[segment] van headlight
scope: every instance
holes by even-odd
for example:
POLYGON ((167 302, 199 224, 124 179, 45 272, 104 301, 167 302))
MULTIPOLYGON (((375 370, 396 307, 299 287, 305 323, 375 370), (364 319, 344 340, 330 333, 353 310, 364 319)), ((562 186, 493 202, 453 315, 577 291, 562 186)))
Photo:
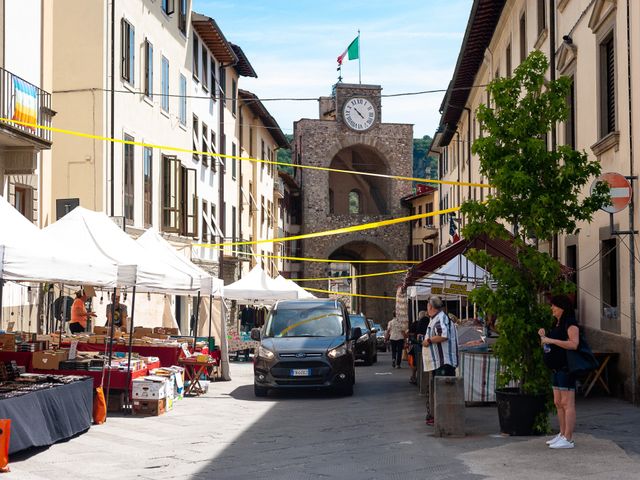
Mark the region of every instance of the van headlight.
POLYGON ((273 359, 275 355, 274 354, 273 352, 267 349, 261 345, 258 349, 258 357, 262 357, 266 359, 273 359))
POLYGON ((358 338, 358 339, 356 343, 360 343, 368 340, 368 334, 365 334, 358 338))
POLYGON ((343 344, 333 349, 329 350, 327 354, 329 358, 336 358, 345 355, 347 352, 347 348, 346 344, 343 344))

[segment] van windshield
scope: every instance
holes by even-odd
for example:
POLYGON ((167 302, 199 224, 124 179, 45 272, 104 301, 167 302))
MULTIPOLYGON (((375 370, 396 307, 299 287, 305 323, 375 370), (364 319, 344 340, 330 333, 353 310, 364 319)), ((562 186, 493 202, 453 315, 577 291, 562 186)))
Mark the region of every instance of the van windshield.
POLYGON ((333 308, 319 308, 316 307, 307 309, 283 309, 273 310, 269 317, 265 331, 265 337, 335 337, 343 334, 343 319, 341 310, 333 308))

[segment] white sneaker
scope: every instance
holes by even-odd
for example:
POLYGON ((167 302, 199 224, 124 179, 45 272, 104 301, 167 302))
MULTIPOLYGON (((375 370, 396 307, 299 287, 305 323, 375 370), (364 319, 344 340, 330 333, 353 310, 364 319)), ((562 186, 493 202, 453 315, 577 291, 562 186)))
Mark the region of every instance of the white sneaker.
POLYGON ((546 441, 546 444, 549 445, 553 444, 561 438, 563 438, 562 434, 560 433, 557 434, 557 435, 550 439, 546 441))
POLYGON ((549 448, 554 449, 569 449, 574 448, 575 444, 574 445, 574 441, 570 441, 563 437, 557 441, 549 446, 549 448))

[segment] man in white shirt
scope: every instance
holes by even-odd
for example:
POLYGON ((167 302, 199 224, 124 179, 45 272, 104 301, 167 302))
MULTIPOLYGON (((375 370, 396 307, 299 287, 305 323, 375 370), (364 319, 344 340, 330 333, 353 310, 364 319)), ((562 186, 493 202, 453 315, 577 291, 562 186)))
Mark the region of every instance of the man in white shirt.
POLYGON ((395 316, 395 311, 394 313, 394 318, 388 323, 386 335, 391 344, 392 358, 392 368, 401 368, 402 352, 404 345, 407 332, 403 324, 395 316))
POLYGON ((423 362, 425 371, 430 372, 429 391, 429 400, 427 404, 427 413, 426 424, 433 425, 434 380, 435 376, 455 376, 458 363, 458 339, 456 326, 442 310, 443 306, 442 300, 436 296, 431 296, 428 302, 427 313, 431 319, 423 343, 423 362))

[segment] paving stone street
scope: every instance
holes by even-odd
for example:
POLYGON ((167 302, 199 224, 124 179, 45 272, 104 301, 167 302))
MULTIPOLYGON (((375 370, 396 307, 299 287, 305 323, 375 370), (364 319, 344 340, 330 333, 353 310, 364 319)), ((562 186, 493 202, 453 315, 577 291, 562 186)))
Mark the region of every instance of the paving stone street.
POLYGON ((66 442, 10 459, 12 472, 2 476, 6 479, 34 480, 51 479, 297 479, 513 479, 637 479, 640 468, 640 446, 635 427, 640 423, 640 411, 621 401, 602 397, 579 401, 576 447, 573 451, 550 451, 540 437, 505 437, 500 435, 495 407, 471 407, 466 409, 467 437, 459 439, 433 438, 431 428, 424 425, 424 399, 409 382, 407 369, 391 370, 389 354, 380 354, 378 363, 371 367, 357 365, 357 382, 354 397, 340 397, 316 392, 272 393, 265 399, 255 399, 253 392, 251 363, 231 363, 232 381, 214 383, 206 396, 184 399, 171 411, 160 417, 110 417, 108 422, 66 442))

